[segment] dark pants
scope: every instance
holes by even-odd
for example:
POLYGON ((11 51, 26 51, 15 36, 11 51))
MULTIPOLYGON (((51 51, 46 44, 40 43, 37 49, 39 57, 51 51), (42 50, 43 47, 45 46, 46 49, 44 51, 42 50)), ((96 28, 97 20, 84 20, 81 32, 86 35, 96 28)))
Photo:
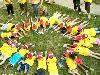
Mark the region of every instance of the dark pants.
POLYGON ((27 2, 23 4, 19 3, 19 4, 21 11, 24 11, 24 9, 26 13, 27 11, 27 2))
POLYGON ((36 16, 37 18, 38 14, 38 7, 40 3, 36 4, 32 4, 33 7, 34 17, 36 16))
POLYGON ((8 4, 6 5, 7 9, 8 15, 10 15, 10 13, 14 14, 13 7, 13 5, 12 4, 8 4))
POLYGON ((81 12, 80 3, 80 1, 73 0, 74 5, 74 9, 75 11, 78 7, 78 11, 81 12))
POLYGON ((96 34, 100 34, 100 28, 95 28, 96 34))
POLYGON ((87 13, 90 13, 90 7, 91 3, 89 2, 85 2, 85 11, 86 9, 87 13))
POLYGON ((36 75, 45 75, 45 70, 43 69, 38 69, 36 75))

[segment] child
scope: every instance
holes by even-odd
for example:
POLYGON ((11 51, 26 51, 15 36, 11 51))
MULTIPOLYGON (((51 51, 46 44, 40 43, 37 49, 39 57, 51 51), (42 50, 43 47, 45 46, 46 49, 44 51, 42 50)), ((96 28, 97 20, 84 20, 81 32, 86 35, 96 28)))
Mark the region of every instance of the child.
POLYGON ((87 13, 89 20, 91 18, 90 13, 90 6, 92 2, 92 0, 84 0, 85 4, 85 9, 87 13))
POLYGON ((21 19, 22 22, 24 27, 25 31, 30 31, 31 29, 30 19, 29 18, 29 22, 26 22, 21 19))
POLYGON ((93 71, 95 70, 89 67, 83 63, 82 59, 81 59, 77 57, 75 60, 79 68, 81 68, 86 74, 87 75, 88 75, 88 69, 92 71, 93 71))
POLYGON ((61 56, 60 61, 59 59, 58 64, 61 70, 64 70, 65 69, 64 62, 65 64, 65 60, 63 56, 61 56))
POLYGON ((26 55, 29 51, 28 49, 30 45, 29 43, 25 43, 20 50, 16 53, 10 58, 9 59, 10 62, 9 63, 14 66, 14 65, 19 62, 17 61, 21 61, 19 60, 26 55))
POLYGON ((68 72, 73 75, 81 75, 78 73, 77 66, 75 59, 76 57, 75 53, 73 54, 65 55, 68 56, 64 59, 66 59, 66 63, 67 63, 69 69, 68 72))
POLYGON ((12 4, 12 0, 4 0, 4 2, 7 8, 8 15, 9 17, 11 13, 14 17, 13 5, 12 4))
POLYGON ((33 6, 34 18, 37 18, 38 14, 38 6, 41 4, 42 5, 43 0, 31 0, 32 6, 33 6))
POLYGON ((27 4, 28 0, 18 0, 20 8, 22 12, 21 15, 24 13, 26 13, 28 17, 27 8, 27 4))
POLYGON ((11 57, 12 54, 16 52, 17 52, 17 45, 14 43, 10 42, 9 41, 7 45, 7 43, 4 43, 2 47, 0 48, 2 55, 1 54, 0 59, 4 60, 1 62, 0 63, 1 66, 6 60, 7 59, 10 57, 11 57), (11 45, 8 45, 9 44, 11 45))
POLYGON ((59 75, 58 72, 57 66, 56 63, 57 61, 56 56, 55 58, 53 52, 49 51, 47 55, 49 57, 47 59, 48 71, 50 75, 59 75))
POLYGON ((37 73, 36 75, 45 75, 45 72, 47 68, 46 61, 46 57, 43 57, 43 56, 42 52, 38 52, 37 59, 38 62, 37 73))
POLYGON ((38 8, 38 15, 43 16, 47 16, 48 15, 47 12, 47 7, 42 5, 39 5, 38 8))
POLYGON ((80 15, 81 10, 80 5, 80 0, 73 0, 74 6, 74 10, 76 11, 78 7, 78 11, 80 15))
POLYGON ((95 53, 87 48, 83 47, 79 46, 81 47, 78 47, 74 48, 75 52, 78 52, 80 55, 89 56, 96 58, 96 59, 100 59, 99 55, 100 57, 100 54, 99 53, 95 53))
POLYGON ((20 58, 22 59, 18 62, 19 66, 17 68, 18 71, 23 72, 25 71, 25 65, 24 61, 25 63, 25 58, 20 58))
POLYGON ((33 53, 31 50, 28 54, 26 59, 22 61, 22 63, 18 66, 17 70, 23 71, 24 73, 28 73, 30 69, 30 65, 31 67, 36 59, 36 58, 35 54, 34 56, 35 52, 33 53))
POLYGON ((39 25, 38 27, 38 24, 40 23, 36 22, 33 22, 32 17, 31 18, 32 30, 37 33, 39 25))

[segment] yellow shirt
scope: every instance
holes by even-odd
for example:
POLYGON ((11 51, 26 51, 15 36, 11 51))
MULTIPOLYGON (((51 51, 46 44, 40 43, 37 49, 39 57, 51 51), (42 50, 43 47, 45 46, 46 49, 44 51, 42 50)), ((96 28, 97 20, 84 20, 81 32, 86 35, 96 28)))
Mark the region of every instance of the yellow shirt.
POLYGON ((51 27, 57 22, 58 18, 55 16, 53 16, 49 18, 50 27, 51 27))
POLYGON ((12 26, 15 24, 9 23, 8 22, 7 31, 10 31, 12 26))
POLYGON ((1 38, 3 38, 8 37, 8 38, 12 36, 11 32, 7 32, 5 33, 1 33, 1 38))
POLYGON ((74 35, 75 34, 79 31, 76 30, 78 30, 78 26, 74 26, 76 27, 73 27, 71 33, 70 34, 74 35))
POLYGON ((28 54, 29 50, 25 49, 20 49, 19 51, 19 55, 20 53, 23 58, 27 52, 28 54))
POLYGON ((42 0, 31 0, 32 4, 36 3, 34 4, 36 4, 40 2, 42 0))
POLYGON ((31 67, 34 63, 34 60, 36 60, 36 57, 34 56, 33 55, 32 59, 27 58, 25 61, 25 63, 29 64, 31 67))
POLYGON ((5 4, 12 4, 12 1, 14 0, 3 0, 5 4))
POLYGON ((18 0, 19 3, 23 4, 27 2, 27 0, 18 0))
POLYGON ((77 68, 77 66, 76 61, 70 58, 66 58, 66 62, 70 70, 73 70, 77 68))
POLYGON ((75 52, 79 52, 80 55, 89 56, 90 52, 91 51, 87 48, 83 47, 78 47, 74 48, 75 52))
POLYGON ((23 28, 27 31, 30 31, 31 27, 31 25, 27 26, 29 27, 25 27, 23 28))
POLYGON ((49 58, 47 59, 47 63, 57 62, 55 61, 57 61, 56 57, 51 58, 53 59, 49 58))
POLYGON ((56 63, 57 60, 56 57, 51 58, 53 59, 48 58, 47 60, 48 70, 50 75, 53 74, 58 74, 58 71, 56 63))
POLYGON ((49 20, 45 17, 41 17, 40 20, 43 20, 43 27, 47 26, 45 25, 46 21, 47 21, 49 20))
POLYGON ((2 54, 8 58, 11 57, 12 54, 16 52, 17 52, 17 48, 13 48, 9 45, 6 43, 4 43, 2 47, 0 49, 2 54))
POLYGON ((46 61, 46 57, 41 58, 43 59, 38 60, 38 69, 42 68, 46 70, 47 68, 46 61))
POLYGON ((92 0, 83 0, 86 2, 90 2, 91 4, 92 0))

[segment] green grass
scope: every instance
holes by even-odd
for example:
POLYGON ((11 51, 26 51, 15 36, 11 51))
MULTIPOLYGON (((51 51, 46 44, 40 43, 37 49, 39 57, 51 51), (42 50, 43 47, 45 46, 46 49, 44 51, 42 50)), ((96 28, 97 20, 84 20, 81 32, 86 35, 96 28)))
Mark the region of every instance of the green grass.
POLYGON ((99 4, 100 4, 100 0, 93 0, 94 3, 99 4))
MULTIPOLYGON (((62 36, 61 35, 61 34, 55 32, 51 33, 52 32, 47 32, 43 35, 38 35, 33 33, 29 33, 29 35, 24 37, 22 40, 22 43, 25 43, 27 41, 31 41, 34 45, 35 43, 35 47, 31 49, 34 51, 42 51, 44 52, 46 50, 52 50, 55 54, 56 57, 59 57, 62 52, 63 49, 62 46, 65 42, 68 42, 69 44, 70 41, 64 37, 62 36)), ((74 12, 74 11, 65 7, 53 4, 54 5, 51 5, 43 4, 48 7, 49 16, 50 14, 51 16, 54 12, 58 11, 62 13, 65 13, 66 15, 70 15, 70 17, 74 18, 78 17, 82 20, 87 20, 86 15, 83 14, 79 15, 78 12, 74 12)), ((93 72, 89 72, 89 75, 99 75, 100 73, 100 61, 90 57, 83 57, 84 61, 84 63, 91 67, 95 69, 95 71, 93 72)), ((20 22, 22 24, 20 21, 22 19, 26 21, 28 21, 28 18, 24 15, 22 16, 20 15, 19 6, 16 2, 14 5, 14 10, 17 17, 12 20, 12 23, 16 23, 20 22)), ((89 22, 91 23, 86 27, 90 28, 88 27, 100 27, 100 16, 98 16, 96 17, 98 18, 94 19, 94 15, 92 15, 92 17, 89 22)), ((21 73, 19 73, 16 69, 18 65, 15 65, 14 68, 13 68, 9 66, 5 72, 7 75, 11 73, 13 73, 15 75, 21 75, 21 73)), ((3 22, 5 22, 11 18, 13 17, 8 18, 7 15, 7 14, 6 10, 2 9, 0 9, 0 11, 3 11, 1 12, 0 13, 2 16, 3 14, 3 22)), ((59 75, 69 75, 67 71, 68 68, 65 69, 67 70, 60 70, 59 68, 59 75)), ((32 73, 35 73, 37 63, 36 65, 36 63, 31 67, 30 72, 30 74, 28 75, 32 75, 32 73)), ((95 44, 94 48, 90 49, 93 50, 95 52, 99 52, 100 54, 100 47, 96 45, 95 44)), ((4 72, 3 67, 6 66, 7 62, 2 66, 0 66, 0 74, 2 74, 4 72)), ((31 4, 30 6, 29 4, 28 9, 32 16, 32 14, 33 10, 31 4)), ((85 75, 84 72, 83 72, 80 70, 79 69, 80 75, 85 75)), ((2 43, 0 40, 0 45, 2 45, 2 43)), ((46 72, 46 75, 48 75, 48 72, 46 72)), ((22 75, 24 75, 23 73, 22 75)), ((98 36, 99 38, 99 35, 98 36)))

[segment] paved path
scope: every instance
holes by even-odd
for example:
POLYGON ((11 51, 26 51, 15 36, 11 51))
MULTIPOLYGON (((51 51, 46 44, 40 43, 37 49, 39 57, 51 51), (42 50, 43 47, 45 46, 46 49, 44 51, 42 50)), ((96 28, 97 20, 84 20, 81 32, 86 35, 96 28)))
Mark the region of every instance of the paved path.
POLYGON ((2 7, 6 8, 6 6, 4 4, 3 0, 0 0, 0 8, 2 8, 2 7))
MULTIPOLYGON (((73 9, 73 0, 55 0, 55 3, 69 8, 73 9)), ((96 15, 100 15, 100 5, 99 5, 92 3, 91 6, 91 10, 90 11, 91 13, 96 15)), ((85 8, 84 4, 80 6, 82 7, 81 8, 83 12, 86 12, 84 6, 85 8)), ((81 3, 84 3, 82 0, 81 1, 81 3)))

